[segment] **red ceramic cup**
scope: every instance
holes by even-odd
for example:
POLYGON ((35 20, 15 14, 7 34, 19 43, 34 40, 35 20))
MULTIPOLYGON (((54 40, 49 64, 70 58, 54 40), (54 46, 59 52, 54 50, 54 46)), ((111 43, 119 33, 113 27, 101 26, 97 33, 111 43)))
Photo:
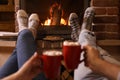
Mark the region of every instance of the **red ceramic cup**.
POLYGON ((57 78, 60 74, 60 69, 62 57, 62 52, 60 51, 53 50, 49 50, 44 52, 43 53, 42 57, 43 63, 44 72, 47 78, 49 79, 53 79, 57 78))
POLYGON ((83 50, 81 48, 80 44, 78 42, 68 41, 64 41, 63 46, 63 55, 65 64, 68 69, 72 69, 72 70, 77 68, 79 63, 81 62, 80 59, 81 53, 83 50))

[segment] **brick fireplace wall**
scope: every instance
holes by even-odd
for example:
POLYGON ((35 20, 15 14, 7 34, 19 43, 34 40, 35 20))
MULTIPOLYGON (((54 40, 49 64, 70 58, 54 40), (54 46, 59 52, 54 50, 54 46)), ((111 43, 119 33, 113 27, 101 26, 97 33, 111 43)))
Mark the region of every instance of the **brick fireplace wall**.
POLYGON ((92 7, 94 7, 95 11, 95 17, 93 23, 93 31, 95 31, 97 36, 98 41, 99 40, 110 39, 120 39, 120 34, 119 36, 120 32, 119 19, 119 8, 120 8, 119 6, 120 0, 91 0, 90 5, 92 7))

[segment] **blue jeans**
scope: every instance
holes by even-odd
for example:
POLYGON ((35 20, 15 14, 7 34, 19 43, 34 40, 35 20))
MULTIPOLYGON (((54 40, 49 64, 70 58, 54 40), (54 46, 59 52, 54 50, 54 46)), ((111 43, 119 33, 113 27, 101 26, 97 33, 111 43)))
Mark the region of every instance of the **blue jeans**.
MULTIPOLYGON (((0 69, 0 78, 6 77, 7 76, 15 72, 29 59, 34 53, 37 49, 37 45, 31 31, 27 29, 23 30, 19 33, 17 40, 16 47, 13 52, 11 56, 10 56, 6 62, 0 69)), ((45 80, 45 77, 43 73, 41 73, 33 80, 45 80)))

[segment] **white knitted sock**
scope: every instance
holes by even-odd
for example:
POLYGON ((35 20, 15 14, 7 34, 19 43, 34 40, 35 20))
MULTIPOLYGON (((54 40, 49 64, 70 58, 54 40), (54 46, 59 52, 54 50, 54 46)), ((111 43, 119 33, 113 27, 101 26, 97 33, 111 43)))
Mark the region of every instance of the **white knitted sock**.
POLYGON ((82 29, 80 33, 78 42, 82 45, 80 46, 83 47, 83 46, 88 44, 96 48, 96 37, 94 33, 95 32, 90 31, 86 29, 82 29))
POLYGON ((92 24, 95 13, 95 11, 93 7, 88 7, 85 11, 83 19, 83 23, 81 27, 81 29, 86 29, 91 30, 92 28, 92 24))
POLYGON ((35 39, 37 34, 37 29, 39 25, 39 20, 40 22, 38 14, 34 13, 30 15, 29 19, 28 28, 31 30, 34 37, 35 39))
POLYGON ((27 13, 23 10, 18 10, 17 13, 17 19, 19 30, 19 32, 24 29, 27 29, 28 27, 28 17, 27 13))

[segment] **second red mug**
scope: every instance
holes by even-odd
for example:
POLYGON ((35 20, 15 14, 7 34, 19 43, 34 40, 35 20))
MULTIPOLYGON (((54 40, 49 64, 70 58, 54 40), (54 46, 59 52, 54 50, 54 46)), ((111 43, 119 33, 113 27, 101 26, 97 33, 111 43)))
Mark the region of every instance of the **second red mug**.
POLYGON ((81 48, 80 44, 78 42, 68 41, 64 41, 63 44, 63 55, 65 64, 68 69, 72 69, 72 70, 77 68, 80 62, 81 62, 80 59, 81 53, 83 50, 81 48))

